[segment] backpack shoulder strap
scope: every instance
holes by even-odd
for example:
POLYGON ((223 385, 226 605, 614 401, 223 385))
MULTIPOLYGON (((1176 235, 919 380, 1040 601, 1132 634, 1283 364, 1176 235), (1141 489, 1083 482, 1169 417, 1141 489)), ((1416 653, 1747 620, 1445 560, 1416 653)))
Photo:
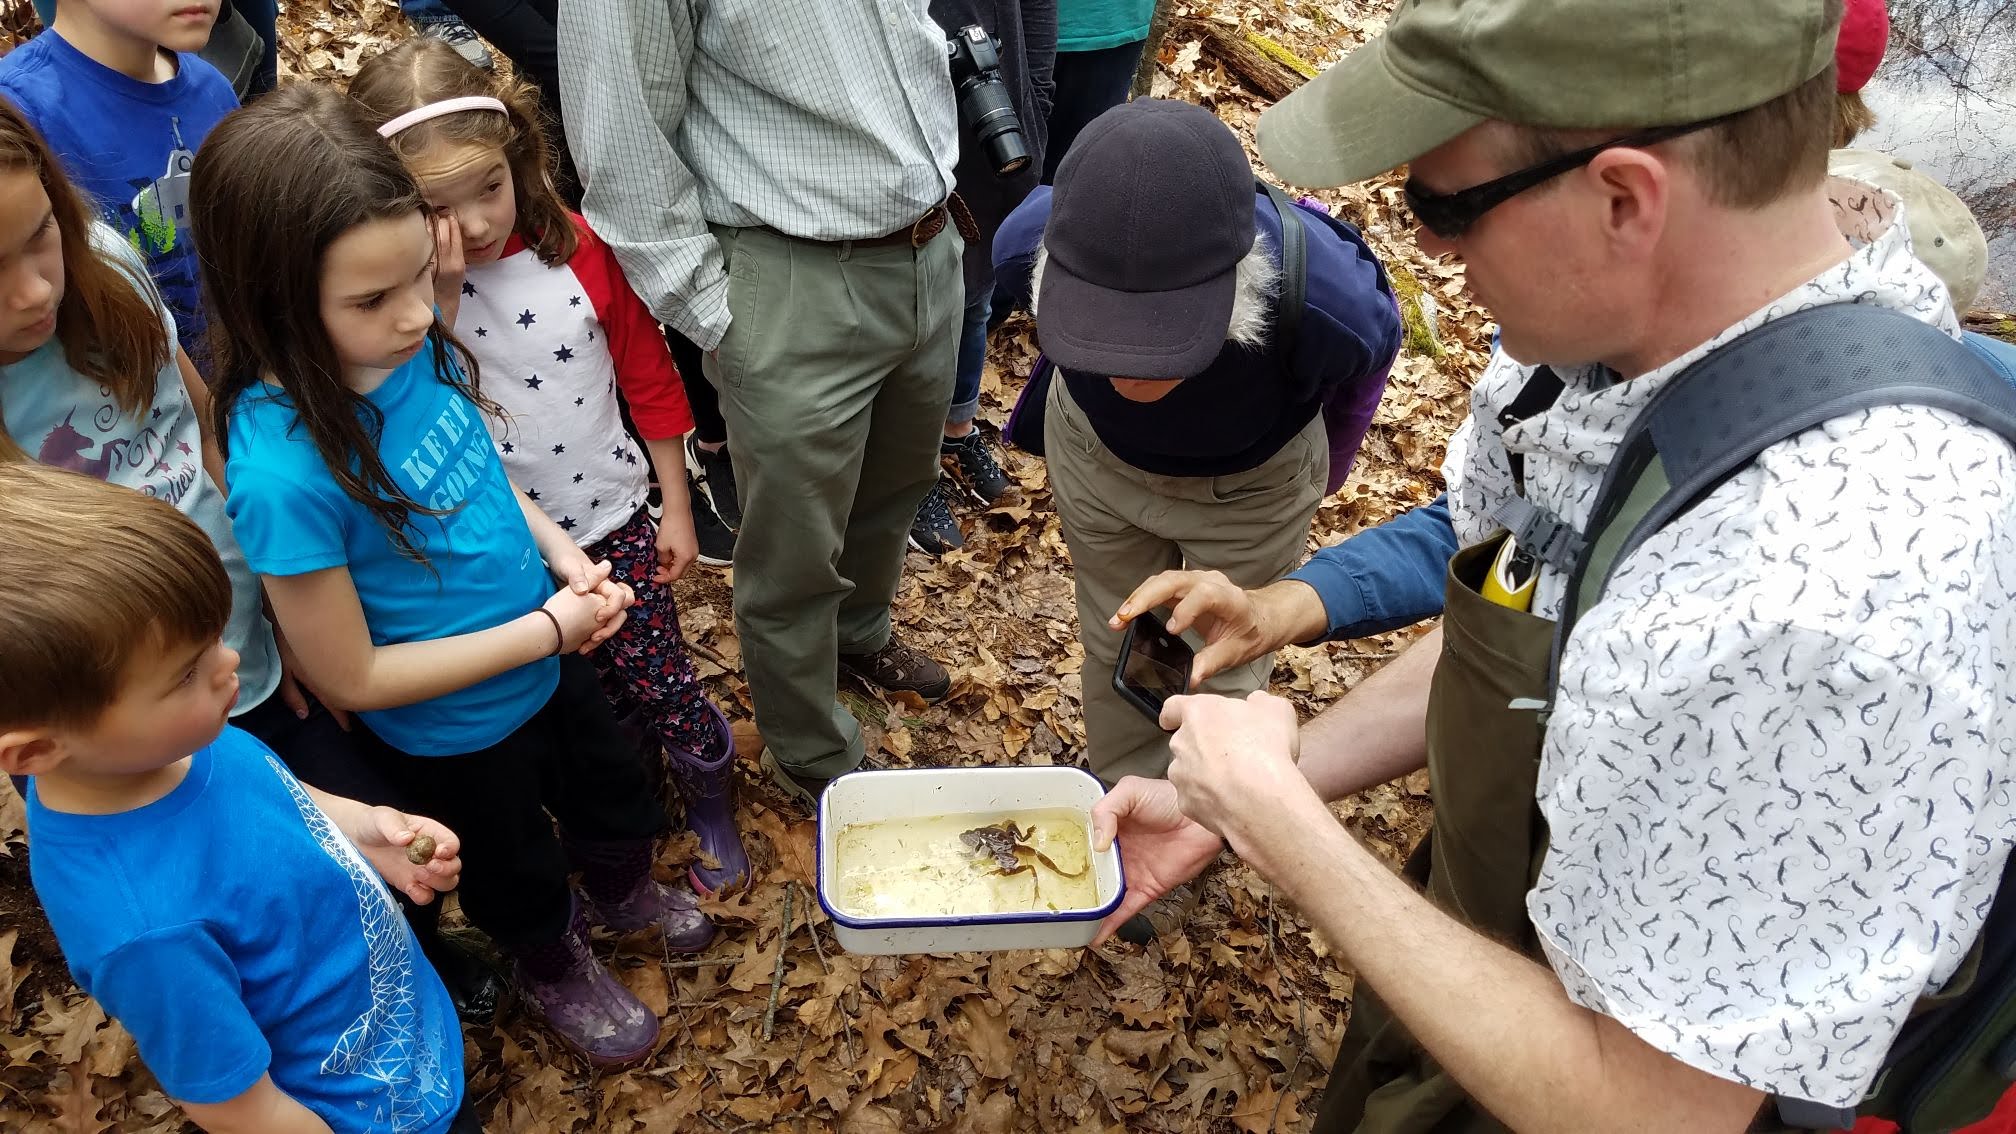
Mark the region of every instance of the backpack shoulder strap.
POLYGON ((1264 180, 1256 182, 1272 202, 1280 222, 1282 235, 1281 262, 1281 284, 1276 323, 1277 340, 1286 357, 1292 358, 1306 301, 1307 289, 1307 233, 1300 215, 1301 211, 1281 189, 1264 180))
POLYGON ((1676 375, 1634 419, 1598 490, 1556 628, 1549 692, 1558 681, 1561 649, 1577 618, 1599 596, 1618 562, 1767 449, 1825 421, 1879 405, 1922 405, 1960 414, 2016 443, 2016 389, 1971 349, 1936 328, 1899 312, 1867 305, 1843 303, 1820 306, 1775 320, 1722 346, 1676 375))

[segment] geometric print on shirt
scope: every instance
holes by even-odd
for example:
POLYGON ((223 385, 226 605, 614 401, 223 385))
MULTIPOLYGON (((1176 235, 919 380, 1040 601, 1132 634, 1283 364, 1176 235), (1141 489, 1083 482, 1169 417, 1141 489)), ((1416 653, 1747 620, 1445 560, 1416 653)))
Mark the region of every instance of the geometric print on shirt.
POLYGON ((442 1113, 451 1089, 441 1063, 446 1053, 436 1050, 429 1032, 423 1027, 417 1002, 420 977, 416 967, 417 944, 401 911, 374 870, 278 760, 268 754, 267 762, 286 788, 302 818, 322 848, 349 877, 356 895, 367 952, 367 975, 372 1006, 345 1031, 321 1066, 324 1074, 355 1075, 382 1085, 381 1098, 371 1117, 373 1128, 403 1134, 421 1129, 430 1116, 442 1113))
MULTIPOLYGON (((1572 997, 1689 1065, 1780 1095, 1851 1106, 1862 1097, 1912 1003, 1953 974, 1978 931, 2016 833, 2016 711, 2011 645, 2016 642, 2016 454, 1999 435, 1943 410, 1882 406, 1828 422, 1774 447, 1628 556, 1565 645, 1536 788, 1551 844, 1527 908, 1548 960, 1572 997)), ((1503 431, 1495 420, 1531 371, 1499 355, 1473 391, 1473 413, 1450 447, 1446 471, 1456 532, 1467 544, 1493 531, 1492 511, 1513 491, 1508 452, 1523 454, 1527 496, 1579 527, 1629 422, 1669 378, 1726 339, 1807 306, 1849 301, 1890 307, 1957 334, 1945 288, 1913 255, 1894 197, 1838 180, 1829 189, 1855 250, 1848 259, 1666 366, 1624 383, 1600 367, 1555 367, 1566 387, 1551 410, 1503 431)), ((1555 616, 1566 580, 1544 568, 1533 612, 1555 616)))

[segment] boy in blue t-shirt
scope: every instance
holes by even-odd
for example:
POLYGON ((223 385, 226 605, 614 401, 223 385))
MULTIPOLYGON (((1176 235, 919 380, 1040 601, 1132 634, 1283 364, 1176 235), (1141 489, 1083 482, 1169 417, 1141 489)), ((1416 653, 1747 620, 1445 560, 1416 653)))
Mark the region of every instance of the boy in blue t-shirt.
POLYGON ((235 654, 219 640, 230 606, 229 581, 208 536, 171 506, 127 489, 50 467, 18 462, 0 470, 0 660, 0 772, 31 777, 26 795, 32 879, 76 981, 128 1029, 165 1091, 208 1131, 454 1133, 478 1129, 463 1107, 462 1042, 453 1004, 414 940, 385 883, 422 903, 455 886, 461 867, 457 836, 435 821, 326 794, 299 783, 261 743, 226 722, 238 690, 235 654))
POLYGON ((0 94, 13 101, 48 142, 72 180, 94 199, 106 219, 143 255, 176 321, 181 343, 202 370, 205 321, 200 306, 197 259, 188 221, 189 170, 195 151, 214 125, 239 105, 228 79, 194 54, 208 41, 216 15, 214 4, 198 6, 178 0, 60 0, 52 27, 0 58, 0 94))

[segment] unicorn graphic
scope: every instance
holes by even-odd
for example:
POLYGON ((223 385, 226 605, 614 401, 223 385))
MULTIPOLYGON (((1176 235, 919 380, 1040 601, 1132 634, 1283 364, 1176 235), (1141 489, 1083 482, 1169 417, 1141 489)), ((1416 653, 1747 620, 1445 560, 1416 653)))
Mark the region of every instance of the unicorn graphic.
POLYGON ((131 443, 127 438, 115 438, 104 443, 94 458, 85 455, 95 442, 73 426, 74 409, 45 436, 38 453, 38 462, 86 474, 100 480, 108 480, 117 462, 131 443))

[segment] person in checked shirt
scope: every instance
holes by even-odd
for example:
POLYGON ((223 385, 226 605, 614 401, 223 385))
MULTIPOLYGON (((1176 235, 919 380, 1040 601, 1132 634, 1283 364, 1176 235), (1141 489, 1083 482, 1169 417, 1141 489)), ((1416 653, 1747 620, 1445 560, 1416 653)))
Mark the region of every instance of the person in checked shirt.
POLYGON ((735 552, 734 612, 768 767, 784 788, 809 800, 864 759, 860 727, 834 698, 839 670, 934 701, 949 692, 950 678, 940 664, 892 638, 889 612, 916 508, 936 480, 962 321, 961 255, 971 221, 951 191, 958 148, 956 109, 943 35, 920 0, 565 0, 558 28, 567 135, 585 184, 584 211, 654 315, 707 351, 705 366, 733 440, 743 516, 735 552))

